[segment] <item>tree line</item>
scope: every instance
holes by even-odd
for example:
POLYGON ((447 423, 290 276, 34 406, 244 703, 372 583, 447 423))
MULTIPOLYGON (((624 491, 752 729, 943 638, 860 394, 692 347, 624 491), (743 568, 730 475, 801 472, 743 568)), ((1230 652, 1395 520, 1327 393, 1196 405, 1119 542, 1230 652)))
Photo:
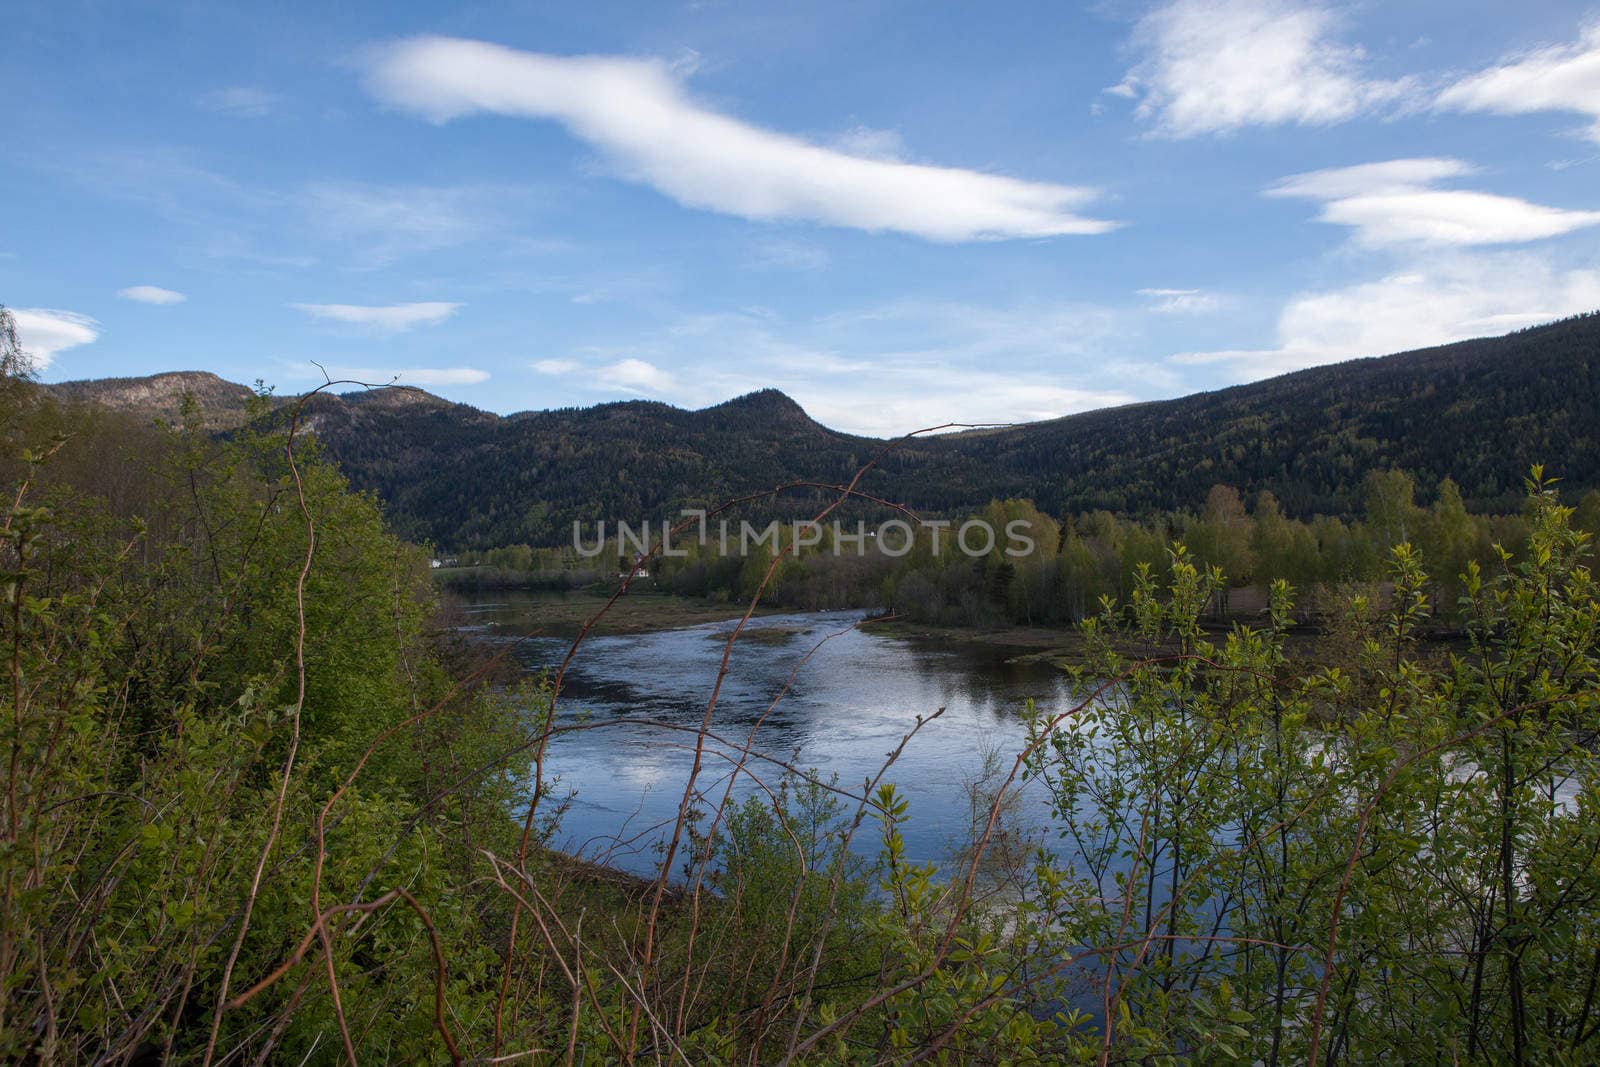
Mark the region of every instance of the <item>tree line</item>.
MULTIPOLYGON (((835 526, 826 525, 799 548, 793 523, 783 528, 783 540, 758 545, 698 534, 692 524, 662 551, 659 535, 647 543, 656 554, 634 586, 717 600, 749 599, 775 558, 778 566, 762 597, 772 605, 797 609, 883 607, 910 621, 957 626, 1074 626, 1098 613, 1102 597, 1126 598, 1145 569, 1162 568, 1171 542, 1182 541, 1197 565, 1227 574, 1208 609, 1213 618, 1266 610, 1266 591, 1275 580, 1287 581, 1300 592, 1298 615, 1319 616, 1353 588, 1375 590, 1386 583, 1388 553, 1393 544, 1409 543, 1435 576, 1430 590, 1442 622, 1458 615, 1459 575, 1470 561, 1490 562, 1496 544, 1521 544, 1527 537, 1529 514, 1472 514, 1453 480, 1443 479, 1431 501, 1420 502, 1411 475, 1394 469, 1369 471, 1362 482, 1360 517, 1349 520, 1326 516, 1306 521, 1287 516, 1270 490, 1261 490, 1249 507, 1233 486, 1213 485, 1200 511, 1170 513, 1141 522, 1101 510, 1056 520, 1027 500, 994 501, 980 511, 921 529, 907 551, 898 541, 889 549, 872 540, 834 544, 835 526), (955 546, 955 531, 970 520, 997 532, 1016 522, 1030 532, 1027 552, 1000 539, 979 556, 955 546)), ((456 587, 507 585, 548 589, 612 588, 632 566, 640 545, 614 538, 585 547, 536 548, 524 545, 461 553, 460 562, 471 569, 451 576, 456 587)), ((1578 501, 1574 521, 1581 530, 1600 532, 1600 491, 1590 490, 1578 501)), ((844 530, 858 520, 846 508, 844 530)))

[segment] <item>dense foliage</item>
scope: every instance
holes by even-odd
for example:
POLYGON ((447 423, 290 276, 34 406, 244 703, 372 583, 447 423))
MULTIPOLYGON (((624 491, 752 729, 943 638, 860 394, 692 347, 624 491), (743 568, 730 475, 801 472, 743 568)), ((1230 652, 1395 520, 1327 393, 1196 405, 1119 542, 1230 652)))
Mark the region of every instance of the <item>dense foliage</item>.
MULTIPOLYGON (((291 955, 323 900, 371 904, 399 888, 424 905, 439 936, 454 944, 452 983, 492 969, 495 954, 471 881, 478 847, 515 847, 504 813, 518 794, 505 774, 461 775, 516 742, 523 720, 501 699, 450 696, 455 683, 423 637, 432 598, 423 554, 386 533, 373 500, 350 493, 332 467, 308 460, 290 469, 281 439, 240 438, 220 448, 199 425, 171 434, 97 411, 56 408, 18 390, 6 430, 8 503, 1 518, 4 810, 0 825, 0 1058, 56 1063, 304 1057, 336 1046, 331 1002, 304 965, 236 1011, 218 1010, 291 955), (373 747, 358 781, 318 818, 334 790, 385 732, 443 700, 444 709, 373 747)), ((341 935, 332 948, 358 1044, 374 1059, 425 1060, 437 1052, 429 942, 417 914, 391 915, 392 899, 360 943, 341 935)))
MULTIPOLYGON (((1072 627, 1097 614, 1101 596, 1127 598, 1143 567, 1164 567, 1168 545, 1181 540, 1201 566, 1218 566, 1229 576, 1206 605, 1210 622, 1265 615, 1271 582, 1284 579, 1299 589, 1296 620, 1320 622, 1353 592, 1380 597, 1389 584, 1388 547, 1411 542, 1430 565, 1436 624, 1458 626, 1458 577, 1470 561, 1490 562, 1497 544, 1519 544, 1528 536, 1528 515, 1471 515, 1452 479, 1445 479, 1432 503, 1419 504, 1411 476, 1399 471, 1371 471, 1363 481, 1361 517, 1350 521, 1325 516, 1308 523, 1285 515, 1273 494, 1263 490, 1249 510, 1231 486, 1213 486, 1201 509, 1137 521, 1100 511, 1056 521, 1027 500, 999 500, 941 526, 923 527, 909 551, 898 540, 886 551, 874 540, 835 543, 832 526, 811 545, 795 548, 792 526, 782 532, 786 549, 763 593, 764 603, 796 609, 883 607, 904 621, 966 627, 1029 626, 1072 627), (1027 531, 1028 544, 999 538, 980 556, 962 550, 957 537, 969 521, 978 529, 1027 531)), ((764 577, 776 547, 696 535, 693 527, 671 540, 673 554, 659 553, 635 586, 717 600, 749 599, 764 577)), ((633 559, 630 545, 612 541, 603 554, 585 559, 572 549, 534 549, 524 545, 463 554, 449 580, 460 587, 575 588, 610 580, 633 559)), ((1600 532, 1600 491, 1589 491, 1580 500, 1573 522, 1591 534, 1600 532)), ((841 508, 840 530, 849 533, 859 512, 841 508)))
POLYGON ((1064 731, 1039 722, 1028 765, 1052 789, 1075 863, 1041 869, 1037 905, 1048 929, 1072 931, 1046 952, 1092 945, 1094 981, 1109 1026, 1100 1044, 1125 1056, 1184 1048, 1205 1061, 1586 1063, 1600 1053, 1595 935, 1600 917, 1600 844, 1592 809, 1600 797, 1600 763, 1594 752, 1600 692, 1600 591, 1580 559, 1587 542, 1550 491, 1534 482, 1532 527, 1520 562, 1503 553, 1490 567, 1467 566, 1460 591, 1468 638, 1448 654, 1429 654, 1416 637, 1431 608, 1415 551, 1403 544, 1393 553, 1394 604, 1381 614, 1359 600, 1349 604, 1350 643, 1325 646, 1315 670, 1289 669, 1283 641, 1293 590, 1276 582, 1268 623, 1209 641, 1196 625, 1199 610, 1223 576, 1197 568, 1179 548, 1161 585, 1146 574, 1123 611, 1111 604, 1087 633, 1101 647, 1082 684, 1117 677, 1116 697, 1088 708, 1064 731))

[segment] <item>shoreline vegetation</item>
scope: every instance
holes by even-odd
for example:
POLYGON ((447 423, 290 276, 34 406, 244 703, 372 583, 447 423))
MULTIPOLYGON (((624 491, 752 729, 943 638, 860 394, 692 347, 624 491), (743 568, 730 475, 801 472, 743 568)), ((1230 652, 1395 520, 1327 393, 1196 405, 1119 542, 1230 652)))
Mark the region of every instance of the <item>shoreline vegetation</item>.
MULTIPOLYGON (((537 607, 537 634, 573 638, 587 622, 594 620, 590 633, 596 636, 617 635, 696 626, 702 624, 736 620, 744 615, 749 605, 682 597, 666 593, 630 590, 605 609, 610 595, 581 589, 567 594, 527 594, 519 590, 498 590, 476 589, 468 591, 445 585, 445 609, 441 621, 443 625, 471 625, 479 616, 494 622, 495 608, 501 604, 537 607), (462 612, 468 604, 479 605, 480 615, 468 616, 462 612), (515 599, 503 596, 509 592, 515 599)), ((780 609, 762 606, 752 614, 752 626, 760 617, 777 613, 780 609)))
MULTIPOLYGON (((528 632, 571 639, 592 619, 592 636, 614 636, 737 621, 750 606, 746 603, 679 595, 648 587, 632 588, 604 611, 611 593, 598 585, 557 593, 549 591, 551 583, 537 575, 520 581, 516 575, 498 575, 490 582, 462 583, 455 574, 433 570, 435 581, 445 594, 439 622, 444 627, 470 626, 480 616, 496 624, 495 609, 511 606, 520 618, 531 611, 539 622, 528 632), (471 604, 481 614, 469 617, 462 611, 471 604), (496 594, 510 594, 518 599, 496 601, 496 594)), ((927 643, 981 647, 999 653, 1008 662, 1050 663, 1066 671, 1083 665, 1090 657, 1089 644, 1080 626, 1028 626, 1001 622, 986 626, 913 621, 879 609, 856 624, 870 632, 927 643)), ((1199 621, 1201 630, 1220 640, 1235 626, 1260 623, 1264 613, 1253 609, 1255 590, 1246 590, 1243 599, 1235 589, 1230 614, 1204 613, 1199 621)), ((1295 658, 1313 658, 1318 644, 1336 629, 1337 619, 1302 617, 1286 629, 1283 638, 1295 658)), ((779 605, 761 604, 754 609, 740 639, 744 641, 786 640, 790 631, 762 625, 761 619, 796 611, 779 605)), ((1434 624, 1417 629, 1419 644, 1444 651, 1460 647, 1463 635, 1458 626, 1434 624)), ((1380 603, 1393 592, 1387 585, 1372 591, 1380 603)))
MULTIPOLYGON (((1396 544, 1409 543, 1431 564, 1429 628, 1461 631, 1461 575, 1468 563, 1493 561, 1496 545, 1519 546, 1529 537, 1529 513, 1471 514, 1454 482, 1444 479, 1431 502, 1418 502, 1412 477, 1393 469, 1369 471, 1362 480, 1364 505, 1360 517, 1291 518, 1268 491, 1248 504, 1232 486, 1214 485, 1199 512, 1169 512, 1136 517, 1103 512, 1050 516, 1026 499, 995 500, 976 512, 920 519, 897 548, 823 526, 803 538, 799 527, 774 527, 776 539, 750 546, 713 538, 643 544, 608 541, 600 558, 584 558, 575 547, 514 546, 461 553, 440 580, 456 590, 611 591, 628 568, 641 564, 628 594, 671 592, 695 601, 747 604, 760 586, 762 607, 793 610, 880 608, 907 624, 995 633, 1072 630, 1100 614, 1105 600, 1127 601, 1142 574, 1164 570, 1170 545, 1181 542, 1202 571, 1225 575, 1202 613, 1207 624, 1219 627, 1266 618, 1272 584, 1284 580, 1298 592, 1294 622, 1309 629, 1328 626, 1356 598, 1382 611, 1393 588, 1388 552, 1396 544), (970 527, 988 531, 1026 530, 1023 550, 995 536, 981 552, 958 551, 954 532, 970 527)), ((1600 532, 1600 491, 1590 490, 1574 502, 1573 525, 1592 536, 1600 532)))
MULTIPOLYGON (((545 772, 548 747, 581 730, 628 743, 633 721, 565 714, 560 678, 521 678, 499 651, 440 627, 430 561, 303 436, 251 426, 217 437, 188 403, 176 428, 41 397, 0 329, 0 476, 0 1061, 69 1064, 375 1062, 995 1063, 1591 1063, 1600 1057, 1600 627, 1591 520, 1534 467, 1517 515, 1468 517, 1447 494, 1421 508, 1393 472, 1377 471, 1362 521, 1300 524, 1222 491, 1203 514, 1144 524, 1118 517, 1070 516, 1035 558, 943 562, 914 554, 902 570, 791 559, 792 544, 752 560, 690 559, 652 572, 668 592, 726 592, 705 615, 739 614, 751 599, 792 610, 880 598, 916 627, 956 623, 1027 648, 1044 620, 1077 625, 1076 706, 1030 712, 1026 745, 962 787, 972 809, 950 868, 910 860, 903 828, 919 814, 892 784, 895 759, 931 719, 914 717, 874 778, 844 784, 781 753, 723 748, 717 725, 650 721, 651 741, 696 754, 664 833, 656 878, 626 878, 549 851, 572 799, 545 772), (1040 840, 1009 820, 1020 780, 1047 794, 1060 834, 1040 840), (733 774, 759 785, 745 803, 731 800, 733 774)), ((635 626, 688 609, 630 593, 635 626)))

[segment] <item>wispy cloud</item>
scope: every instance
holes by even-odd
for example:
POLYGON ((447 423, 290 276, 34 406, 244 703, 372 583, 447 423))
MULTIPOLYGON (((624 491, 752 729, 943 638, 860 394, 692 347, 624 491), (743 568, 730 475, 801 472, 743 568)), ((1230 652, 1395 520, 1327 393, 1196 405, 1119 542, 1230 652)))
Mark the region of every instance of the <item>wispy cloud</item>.
POLYGON ((1473 245, 1521 243, 1552 237, 1600 223, 1600 212, 1562 209, 1540 205, 1522 199, 1474 191, 1436 188, 1439 181, 1473 175, 1477 169, 1463 161, 1445 158, 1413 158, 1312 172, 1284 179, 1267 189, 1268 196, 1303 198, 1322 202, 1319 220, 1353 228, 1357 242, 1370 247, 1404 244, 1473 245))
POLYGON ((1539 254, 1527 252, 1436 252, 1372 281, 1295 296, 1283 308, 1278 321, 1276 348, 1185 353, 1172 357, 1177 364, 1220 364, 1241 378, 1253 379, 1311 366, 1502 333, 1600 307, 1600 271, 1589 269, 1563 270, 1539 254))
POLYGON ((100 149, 50 160, 48 166, 64 180, 161 218, 188 232, 186 251, 208 258, 235 260, 275 270, 323 266, 372 270, 441 250, 481 242, 501 254, 570 251, 572 243, 529 232, 529 224, 545 201, 546 189, 535 176, 513 182, 470 180, 437 185, 324 178, 286 184, 257 175, 237 177, 202 165, 189 153, 168 148, 100 149))
POLYGON ((315 182, 306 187, 298 200, 310 230, 322 239, 333 238, 343 245, 354 245, 368 266, 381 267, 408 256, 458 246, 500 231, 503 239, 506 206, 522 195, 521 191, 467 184, 440 187, 342 182, 315 182))
POLYGON ((32 358, 35 369, 42 370, 49 366, 56 354, 67 349, 95 341, 99 335, 99 323, 91 317, 69 311, 38 308, 13 308, 12 312, 21 348, 32 358))
POLYGON ((1138 295, 1146 298, 1150 310, 1166 315, 1189 315, 1210 314, 1221 309, 1223 301, 1219 295, 1198 289, 1154 288, 1142 288, 1137 291, 1138 295))
POLYGON ((169 305, 181 303, 187 300, 186 294, 154 285, 137 285, 118 290, 117 295, 121 298, 140 303, 155 305, 169 305))
POLYGON ((848 155, 872 159, 899 162, 906 158, 906 145, 898 131, 858 125, 831 139, 830 146, 848 155))
POLYGON ((938 423, 1033 421, 1135 400, 1130 384, 1169 386, 1177 377, 1166 366, 1121 364, 1106 349, 1119 328, 1112 313, 1091 307, 985 307, 906 301, 805 321, 791 321, 764 309, 689 314, 649 334, 607 346, 594 346, 534 365, 542 373, 566 377, 574 387, 602 396, 645 396, 695 408, 767 386, 783 389, 824 425, 850 432, 887 437, 938 423))
POLYGON ((280 96, 258 87, 236 86, 219 89, 203 94, 197 102, 206 110, 241 118, 260 118, 271 114, 282 101, 280 96))
POLYGON ((674 70, 660 61, 608 56, 566 57, 519 51, 483 42, 423 36, 376 50, 365 84, 376 98, 438 122, 482 112, 555 120, 616 160, 624 177, 650 185, 686 206, 760 220, 800 219, 872 231, 899 231, 932 240, 945 241, 1103 233, 1115 224, 1077 214, 1097 196, 1088 188, 1024 180, 963 169, 889 161, 818 145, 733 118, 697 103, 685 93, 674 70))
POLYGON ((445 367, 439 368, 384 366, 356 366, 333 364, 322 366, 305 363, 292 365, 290 373, 296 378, 321 380, 325 377, 338 381, 360 382, 371 385, 397 384, 424 387, 442 387, 478 384, 491 378, 489 372, 469 367, 445 367))
POLYGON ((563 359, 546 359, 537 361, 531 365, 532 369, 541 374, 556 376, 570 374, 581 369, 583 365, 573 360, 563 359))
POLYGON ((695 367, 693 375, 675 375, 649 362, 634 358, 599 367, 579 366, 570 373, 596 392, 646 397, 697 408, 762 388, 776 386, 795 398, 811 416, 832 429, 885 438, 948 422, 992 423, 1036 421, 1128 402, 1135 398, 1125 391, 1067 387, 1041 373, 961 368, 896 358, 877 361, 852 372, 820 376, 813 374, 792 378, 771 370, 695 367))
POLYGON ((384 305, 321 304, 295 303, 288 305, 317 319, 353 325, 381 333, 397 333, 423 326, 436 325, 451 317, 462 305, 450 302, 415 302, 384 305))
POLYGON ((753 243, 744 264, 753 269, 818 270, 829 265, 831 258, 826 248, 813 242, 797 239, 772 238, 759 240, 753 243))
POLYGON ((1034 422, 1131 402, 1136 398, 1126 391, 1085 389, 1066 386, 1038 372, 983 372, 965 368, 929 368, 919 370, 924 380, 913 388, 899 374, 874 375, 858 384, 838 383, 791 387, 790 391, 814 417, 829 427, 875 436, 889 437, 948 422, 976 424, 1034 422))
POLYGON ((1396 104, 1416 91, 1414 79, 1378 80, 1365 75, 1363 49, 1337 40, 1338 16, 1325 6, 1293 0, 1180 0, 1157 7, 1139 21, 1132 40, 1143 57, 1109 93, 1139 101, 1137 115, 1152 122, 1158 134, 1180 138, 1235 131, 1250 126, 1327 125, 1396 104))
POLYGON ((1593 121, 1584 134, 1591 140, 1600 142, 1600 19, 1585 27, 1576 42, 1546 47, 1509 57, 1499 65, 1464 78, 1445 88, 1435 100, 1439 109, 1514 115, 1542 112, 1566 112, 1584 116, 1593 121))

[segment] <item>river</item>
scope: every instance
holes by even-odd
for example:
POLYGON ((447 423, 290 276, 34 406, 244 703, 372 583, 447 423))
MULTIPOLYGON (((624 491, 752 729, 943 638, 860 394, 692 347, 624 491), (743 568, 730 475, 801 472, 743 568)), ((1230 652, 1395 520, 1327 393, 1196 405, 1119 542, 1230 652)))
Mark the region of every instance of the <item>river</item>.
MULTIPOLYGON (((755 748, 858 791, 917 721, 944 710, 912 739, 886 776, 911 804, 903 831, 910 860, 944 862, 972 824, 968 783, 981 773, 986 749, 1000 753, 1008 766, 1025 741, 1027 700, 1046 712, 1071 706, 1071 689, 1060 669, 1046 664, 1013 662, 1014 651, 890 635, 855 628, 864 611, 839 611, 759 616, 736 645, 711 724, 714 732, 742 747, 756 723, 755 748)), ((646 876, 657 871, 658 847, 676 814, 694 758, 694 734, 673 727, 698 727, 706 711, 732 621, 585 640, 566 676, 558 709, 559 722, 649 719, 662 725, 634 722, 562 734, 551 743, 546 771, 559 779, 557 795, 574 794, 553 845, 646 876)), ((455 604, 469 632, 489 642, 515 641, 513 653, 529 673, 552 671, 569 649, 571 637, 527 636, 540 626, 540 596, 499 593, 462 598, 455 604)), ((1035 832, 1049 823, 1048 799, 1040 788, 1020 783, 1014 829, 1035 832)), ((715 744, 697 783, 707 799, 720 800, 732 766, 715 744)), ((876 825, 868 823, 854 847, 861 852, 876 851, 876 825)), ((746 774, 739 774, 733 795, 742 798, 761 788, 746 774)), ((770 786, 781 773, 774 766, 750 763, 770 786)))

